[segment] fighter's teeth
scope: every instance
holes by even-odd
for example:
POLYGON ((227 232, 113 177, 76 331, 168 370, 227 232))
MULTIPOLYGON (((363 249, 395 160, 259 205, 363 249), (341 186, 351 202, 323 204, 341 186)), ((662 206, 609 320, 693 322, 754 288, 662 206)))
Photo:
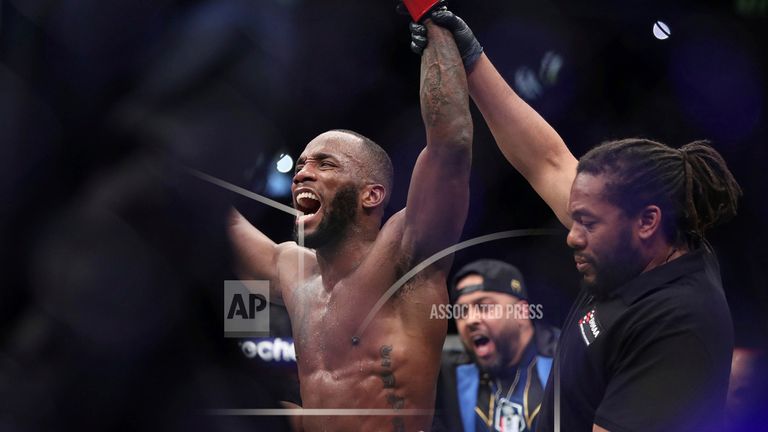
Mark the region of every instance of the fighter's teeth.
POLYGON ((311 199, 319 202, 319 198, 313 193, 309 192, 303 192, 297 195, 297 200, 302 199, 311 199))

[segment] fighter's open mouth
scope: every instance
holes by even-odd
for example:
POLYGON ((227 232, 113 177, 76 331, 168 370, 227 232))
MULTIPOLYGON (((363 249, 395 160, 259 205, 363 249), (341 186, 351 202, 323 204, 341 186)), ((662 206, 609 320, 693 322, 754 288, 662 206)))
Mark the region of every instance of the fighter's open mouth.
POLYGON ((321 203, 318 198, 314 193, 310 192, 300 192, 296 197, 296 209, 306 214, 313 214, 317 212, 321 207, 321 203))

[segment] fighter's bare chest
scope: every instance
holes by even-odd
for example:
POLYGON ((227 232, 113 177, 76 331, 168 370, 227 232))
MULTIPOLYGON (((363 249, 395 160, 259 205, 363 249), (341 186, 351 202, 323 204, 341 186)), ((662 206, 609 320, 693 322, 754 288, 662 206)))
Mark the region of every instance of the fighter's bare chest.
POLYGON ((343 283, 339 283, 331 289, 326 289, 318 277, 296 288, 287 305, 291 319, 296 346, 299 351, 321 353, 333 351, 345 350, 351 348, 354 333, 365 318, 367 305, 360 301, 356 287, 343 283))

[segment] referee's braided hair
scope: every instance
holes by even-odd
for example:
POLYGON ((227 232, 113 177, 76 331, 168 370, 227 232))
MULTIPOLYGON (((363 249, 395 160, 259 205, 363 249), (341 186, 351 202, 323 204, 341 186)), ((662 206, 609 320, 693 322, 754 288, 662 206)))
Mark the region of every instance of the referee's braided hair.
POLYGON ((720 154, 706 140, 695 141, 676 149, 651 140, 636 138, 630 138, 602 143, 585 154, 579 161, 577 172, 595 175, 604 174, 608 176, 605 188, 606 199, 623 210, 628 215, 635 215, 646 206, 653 204, 662 209, 662 228, 669 241, 676 243, 683 241, 697 247, 707 230, 736 216, 737 202, 742 193, 741 189, 720 154))

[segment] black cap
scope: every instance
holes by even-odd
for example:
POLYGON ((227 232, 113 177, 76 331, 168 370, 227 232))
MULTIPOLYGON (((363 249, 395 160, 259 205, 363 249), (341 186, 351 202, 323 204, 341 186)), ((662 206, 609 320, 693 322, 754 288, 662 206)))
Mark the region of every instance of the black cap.
POLYGON ((467 293, 479 291, 490 291, 504 293, 524 300, 528 300, 528 295, 521 272, 514 266, 498 260, 486 259, 482 259, 470 263, 462 267, 454 276, 451 282, 450 291, 451 302, 455 303, 460 296, 467 293), (458 281, 466 276, 473 274, 477 274, 483 277, 483 281, 482 285, 476 285, 468 286, 460 290, 455 289, 458 281))

